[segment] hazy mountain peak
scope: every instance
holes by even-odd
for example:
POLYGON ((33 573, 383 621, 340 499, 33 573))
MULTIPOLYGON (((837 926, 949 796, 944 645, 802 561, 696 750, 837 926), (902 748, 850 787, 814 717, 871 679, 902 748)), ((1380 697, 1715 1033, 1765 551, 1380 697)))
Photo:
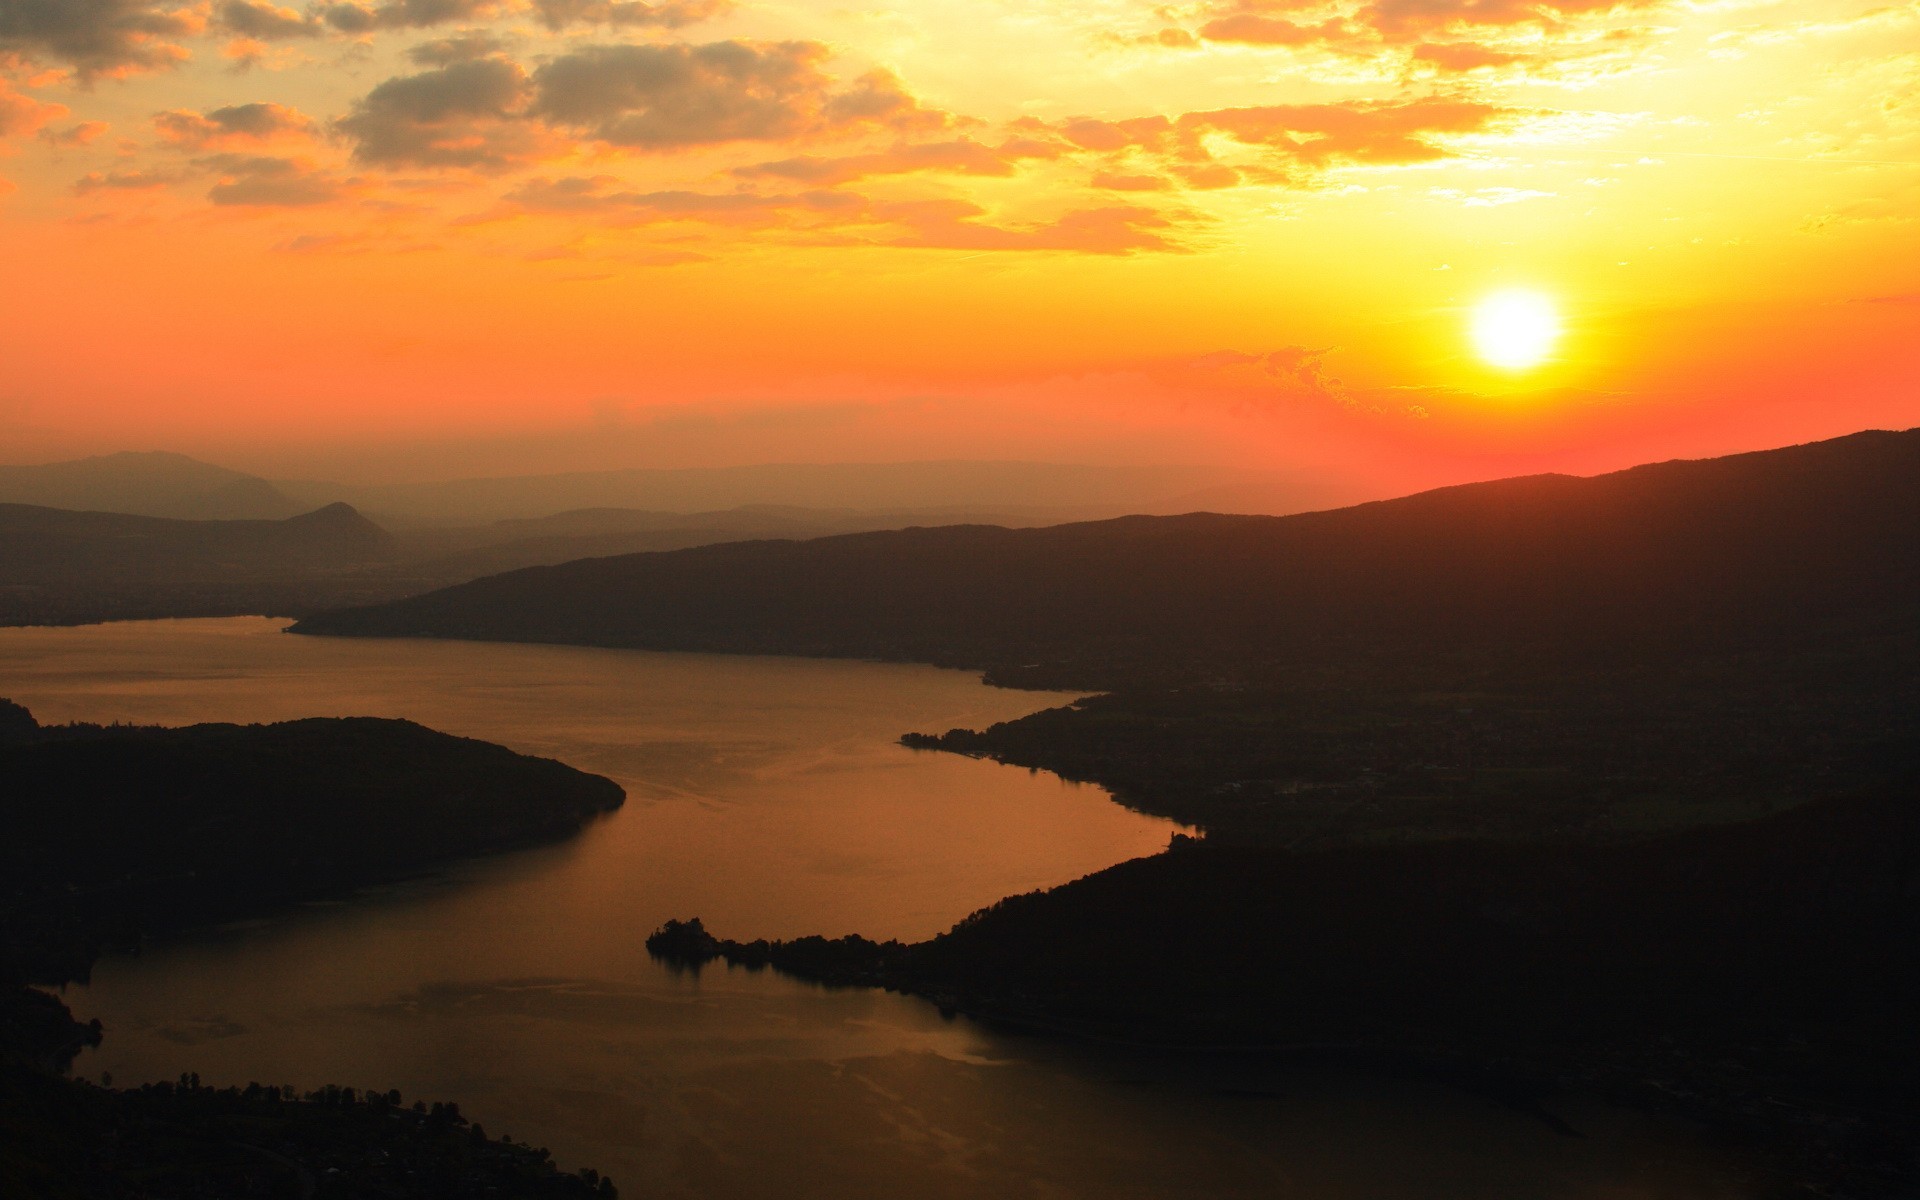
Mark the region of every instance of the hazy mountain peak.
POLYGON ((0 501, 67 509, 189 519, 280 519, 298 514, 303 507, 265 479, 168 451, 126 451, 55 463, 0 466, 0 501))

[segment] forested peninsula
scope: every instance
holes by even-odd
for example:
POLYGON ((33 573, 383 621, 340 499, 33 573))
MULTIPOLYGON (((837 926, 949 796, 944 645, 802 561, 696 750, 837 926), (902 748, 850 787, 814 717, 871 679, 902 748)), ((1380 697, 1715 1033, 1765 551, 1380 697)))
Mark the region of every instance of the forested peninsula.
POLYGON ((262 1195, 446 1195, 609 1196, 613 1188, 594 1175, 559 1173, 542 1150, 491 1140, 449 1105, 405 1105, 394 1092, 332 1087, 301 1095, 283 1087, 210 1088, 197 1079, 118 1090, 63 1077, 75 1054, 112 1032, 75 1022, 59 1000, 33 987, 84 978, 102 949, 181 925, 253 913, 417 872, 454 857, 518 848, 566 836, 625 801, 617 784, 558 763, 400 721, 360 718, 166 728, 85 725, 41 726, 24 707, 0 700, 0 1032, 1 1193, 54 1197, 262 1195))

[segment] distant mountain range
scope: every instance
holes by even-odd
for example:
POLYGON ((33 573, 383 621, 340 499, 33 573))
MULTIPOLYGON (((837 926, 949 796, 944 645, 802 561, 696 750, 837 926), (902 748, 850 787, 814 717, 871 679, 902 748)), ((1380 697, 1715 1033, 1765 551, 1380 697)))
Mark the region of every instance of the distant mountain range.
POLYGON ((338 571, 392 558, 397 547, 394 537, 345 504, 336 504, 297 516, 273 520, 187 520, 0 503, 0 585, 139 580, 155 582, 279 577, 291 572, 338 571))
POLYGON ((0 465, 0 503, 183 519, 280 519, 320 506, 294 500, 267 480, 176 454, 161 452, 129 452, 45 465, 0 465))
MULTIPOLYGON (((0 502, 187 519, 277 519, 344 501, 394 531, 469 529, 595 510, 637 510, 642 521, 668 514, 699 516, 740 509, 801 516, 809 530, 821 524, 801 510, 828 510, 839 519, 854 513, 919 514, 921 523, 951 523, 954 516, 1023 525, 1053 523, 1141 512, 1291 512, 1357 498, 1319 482, 1281 472, 1181 466, 1126 466, 980 461, 759 465, 714 468, 642 469, 379 484, 271 480, 166 452, 127 452, 59 463, 0 467, 0 502)), ((507 536, 635 530, 634 522, 610 516, 592 528, 529 530, 507 536)), ((879 528, 869 516, 858 528, 879 528)))
POLYGON ((627 470, 380 485, 280 482, 276 487, 310 504, 342 499, 389 522, 456 525, 543 516, 579 509, 624 508, 692 514, 754 505, 839 510, 987 510, 1020 516, 1023 523, 1048 523, 1140 512, 1182 512, 1202 509, 1286 513, 1351 498, 1280 472, 1182 466, 1106 466, 1028 462, 936 461, 891 463, 763 464, 736 467, 627 470))
POLYGON ((110 619, 304 612, 318 605, 360 602, 403 594, 405 590, 369 584, 399 555, 397 539, 347 505, 337 504, 285 519, 192 520, 0 503, 0 624, 66 624, 110 619))
POLYGON ((1920 432, 1870 432, 1810 445, 1710 460, 1662 463, 1591 478, 1539 476, 1462 486, 1333 511, 1282 517, 1197 515, 1131 518, 1026 529, 952 525, 796 541, 745 542, 583 561, 502 575, 384 605, 305 620, 301 632, 448 637, 910 659, 995 668, 1062 659, 1086 664, 1083 682, 1098 684, 1103 667, 1144 657, 1185 662, 1301 652, 1332 639, 1392 643, 1608 637, 1631 631, 1715 637, 1742 629, 1855 619, 1870 611, 1920 606, 1920 432))
POLYGON ((0 468, 0 624, 266 612, 283 615, 400 597, 523 567, 732 541, 811 538, 851 532, 963 523, 1024 527, 1162 506, 1195 507, 1203 494, 1225 503, 1282 503, 1300 488, 1275 475, 1194 468, 1122 468, 979 462, 754 466, 739 468, 617 471, 372 486, 272 481, 171 453, 120 453, 65 463, 0 468))
MULTIPOLYGON (((262 611, 288 616, 349 603, 391 599, 514 569, 605 556, 767 538, 801 539, 857 531, 955 523, 1037 524, 1048 519, 1040 510, 975 508, 890 510, 824 509, 772 504, 690 513, 624 508, 588 508, 466 526, 409 525, 392 534, 348 504, 337 501, 293 517, 197 519, 0 502, 0 623, 85 621, 121 617, 210 615, 262 611)), ((117 504, 130 509, 277 509, 297 503, 267 483, 172 455, 124 455, 17 475, 35 484, 24 491, 83 505, 117 504)))

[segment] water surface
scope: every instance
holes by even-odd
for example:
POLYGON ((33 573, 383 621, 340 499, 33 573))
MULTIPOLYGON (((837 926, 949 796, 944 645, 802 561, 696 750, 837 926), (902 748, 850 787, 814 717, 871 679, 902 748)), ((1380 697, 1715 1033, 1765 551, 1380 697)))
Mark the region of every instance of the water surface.
POLYGON ((491 1131, 551 1147, 564 1164, 600 1167, 631 1197, 1379 1197, 1747 1197, 1740 1170, 1673 1129, 1588 1103, 1562 1105, 1580 1139, 1479 1098, 1416 1082, 1123 1052, 1010 1036, 885 992, 823 989, 760 971, 673 972, 646 957, 643 937, 667 917, 701 916, 722 933, 746 937, 850 932, 919 939, 1004 895, 1058 883, 1163 846, 1173 828, 1049 775, 896 746, 899 732, 988 725, 1068 698, 991 689, 964 673, 898 665, 457 643, 294 638, 263 618, 0 630, 0 689, 47 721, 261 721, 320 715, 399 716, 605 773, 628 788, 629 805, 566 844, 457 864, 432 876, 227 927, 157 939, 140 954, 109 956, 66 999, 80 1017, 101 1017, 109 1037, 75 1069, 127 1082, 197 1071, 209 1082, 398 1087, 410 1097, 452 1098, 491 1131))

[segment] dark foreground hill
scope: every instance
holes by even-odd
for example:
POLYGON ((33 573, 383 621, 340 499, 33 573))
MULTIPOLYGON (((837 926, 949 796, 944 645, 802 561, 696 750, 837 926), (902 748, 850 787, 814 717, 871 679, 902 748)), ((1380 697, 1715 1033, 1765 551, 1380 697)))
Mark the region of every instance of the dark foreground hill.
POLYGON ((369 636, 425 636, 914 660, 993 669, 1002 676, 1106 688, 1146 675, 1232 669, 1254 660, 1325 660, 1352 647, 1426 649, 1462 644, 1587 643, 1627 638, 1740 640, 1802 629, 1906 623, 1920 605, 1920 432, 1865 433, 1834 441, 1721 459, 1660 464, 1588 479, 1542 476, 1457 487, 1358 507, 1289 517, 1140 517, 1046 528, 943 527, 786 542, 739 543, 522 570, 393 603, 309 617, 296 632, 369 636))
POLYGON ((451 857, 524 846, 564 836, 624 801, 618 785, 560 764, 389 719, 309 720, 262 726, 204 725, 178 729, 38 725, 24 708, 0 702, 0 1195, 100 1198, 283 1195, 609 1197, 597 1177, 560 1174, 542 1150, 491 1140, 449 1106, 404 1108, 396 1094, 329 1088, 302 1097, 277 1088, 216 1091, 197 1082, 115 1091, 62 1078, 71 1058, 103 1031, 76 1024, 59 1000, 24 985, 84 979, 100 948, 181 923, 244 914, 417 871, 451 857))
POLYGON ((5 705, 0 717, 0 877, 8 881, 0 906, 0 965, 11 974, 57 981, 83 974, 96 938, 358 886, 460 856, 559 838, 624 801, 618 785, 551 760, 523 756, 493 744, 446 735, 405 721, 363 718, 301 720, 271 725, 201 725, 182 728, 39 726, 19 706, 5 705))
POLYGON ((663 957, 773 966, 817 980, 901 988, 990 1019, 1132 1041, 1328 1054, 1420 1066, 1530 1099, 1573 1085, 1689 1116, 1770 1145, 1784 1194, 1905 1195, 1920 1169, 1920 1029, 1911 1018, 1920 1002, 1920 803, 1911 780, 1895 789, 1814 804, 1761 820, 1600 846, 1455 841, 1295 852, 1186 843, 1166 854, 1123 864, 1051 891, 1006 899, 930 941, 908 946, 855 939, 744 943, 717 941, 693 923, 670 926, 648 944, 663 957))

